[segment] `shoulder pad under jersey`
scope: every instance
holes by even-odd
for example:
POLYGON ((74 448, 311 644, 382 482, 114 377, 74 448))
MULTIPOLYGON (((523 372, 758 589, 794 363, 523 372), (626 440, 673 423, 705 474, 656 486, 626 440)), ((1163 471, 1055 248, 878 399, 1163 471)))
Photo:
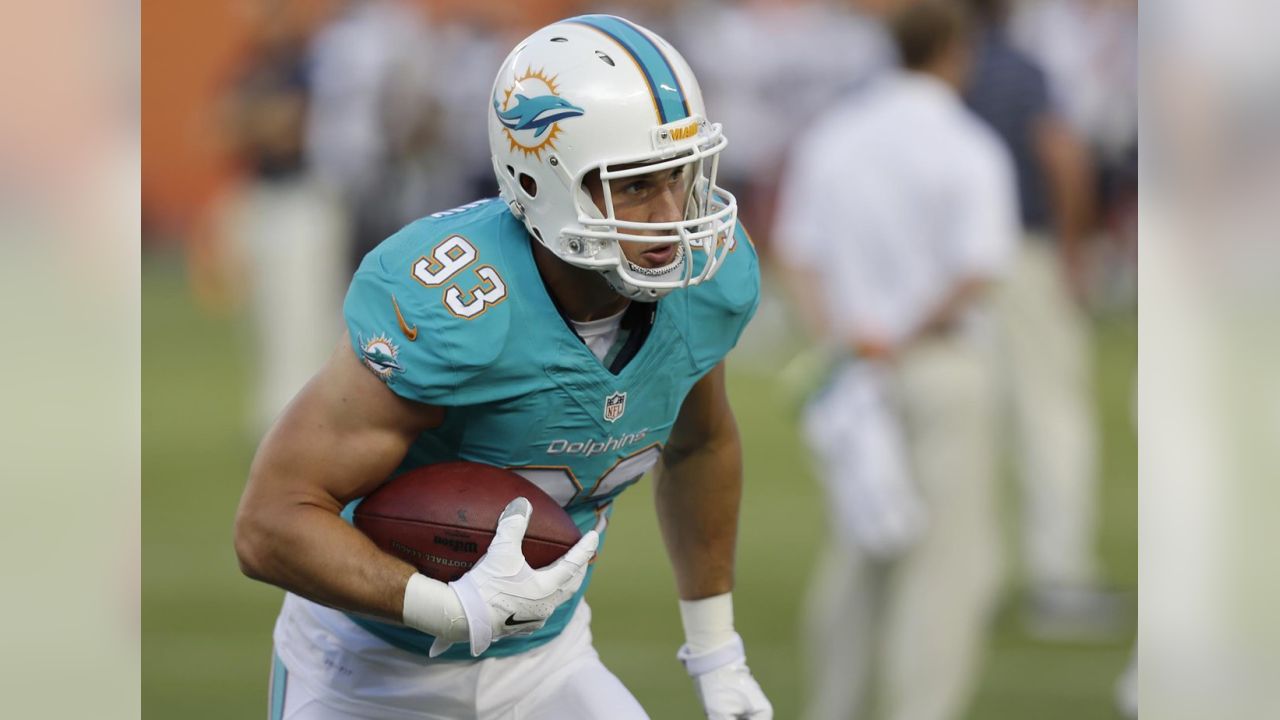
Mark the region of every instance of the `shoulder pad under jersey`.
POLYGON ((437 405, 465 405, 481 401, 482 383, 471 382, 501 356, 508 342, 511 323, 508 288, 504 276, 504 245, 523 240, 524 229, 499 199, 490 199, 416 220, 387 239, 365 257, 352 280, 343 308, 352 346, 366 366, 398 394, 406 398, 437 405))

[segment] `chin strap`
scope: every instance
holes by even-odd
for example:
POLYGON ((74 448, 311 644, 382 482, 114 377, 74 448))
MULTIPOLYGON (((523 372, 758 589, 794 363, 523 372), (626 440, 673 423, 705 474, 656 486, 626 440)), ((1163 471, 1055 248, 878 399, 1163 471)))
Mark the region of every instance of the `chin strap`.
POLYGON ((620 295, 634 301, 645 302, 656 302, 675 288, 643 288, 632 285, 623 278, 621 272, 615 268, 608 268, 600 271, 612 289, 620 295))

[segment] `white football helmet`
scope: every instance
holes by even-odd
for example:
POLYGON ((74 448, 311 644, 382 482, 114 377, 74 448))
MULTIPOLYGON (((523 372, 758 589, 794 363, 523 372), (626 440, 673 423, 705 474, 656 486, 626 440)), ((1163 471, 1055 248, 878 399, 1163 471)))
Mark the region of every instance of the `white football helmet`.
POLYGON ((615 291, 631 299, 653 301, 674 289, 707 281, 717 272, 731 246, 738 208, 734 196, 715 184, 718 156, 727 144, 720 125, 707 122, 701 91, 687 63, 669 43, 647 30, 619 17, 587 14, 544 27, 519 44, 504 61, 493 85, 489 130, 491 154, 502 197, 533 236, 564 262, 602 272, 615 291), (610 182, 678 167, 686 167, 690 179, 683 220, 671 222, 635 222, 617 219, 610 182), (622 242, 678 242, 673 261, 663 268, 643 268, 628 261, 622 251, 622 242), (605 207, 596 207, 583 181, 593 171, 599 171, 605 207))

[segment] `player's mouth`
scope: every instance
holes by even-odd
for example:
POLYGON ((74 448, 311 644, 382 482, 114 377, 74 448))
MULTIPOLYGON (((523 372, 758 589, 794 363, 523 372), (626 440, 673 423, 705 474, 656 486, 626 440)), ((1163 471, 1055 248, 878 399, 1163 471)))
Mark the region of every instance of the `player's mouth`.
POLYGON ((667 243, 652 246, 642 251, 640 255, 647 267, 652 268, 664 267, 672 263, 676 256, 677 250, 677 243, 667 243))

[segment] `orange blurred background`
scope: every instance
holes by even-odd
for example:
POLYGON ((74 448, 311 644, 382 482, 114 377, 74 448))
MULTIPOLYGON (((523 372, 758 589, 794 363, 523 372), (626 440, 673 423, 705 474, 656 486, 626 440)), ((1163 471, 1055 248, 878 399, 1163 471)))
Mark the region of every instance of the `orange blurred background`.
MULTIPOLYGON (((258 25, 258 18, 268 4, 244 1, 213 3, 177 3, 160 0, 144 0, 142 21, 143 83, 142 103, 143 139, 141 191, 145 241, 152 242, 174 241, 199 220, 202 211, 237 174, 220 130, 216 103, 258 25)), ((334 3, 325 0, 283 4, 304 23, 314 23, 324 18, 334 3)))
MULTIPOLYGON (((149 245, 178 242, 198 227, 215 198, 235 180, 238 172, 219 124, 218 98, 224 94, 256 33, 280 31, 308 34, 344 5, 340 0, 235 0, 228 2, 175 3, 162 0, 142 0, 143 101, 142 204, 144 240, 149 245)), ((519 4, 457 0, 414 0, 413 4, 436 20, 474 21, 517 36, 571 13, 575 3, 570 0, 549 0, 519 4)))

